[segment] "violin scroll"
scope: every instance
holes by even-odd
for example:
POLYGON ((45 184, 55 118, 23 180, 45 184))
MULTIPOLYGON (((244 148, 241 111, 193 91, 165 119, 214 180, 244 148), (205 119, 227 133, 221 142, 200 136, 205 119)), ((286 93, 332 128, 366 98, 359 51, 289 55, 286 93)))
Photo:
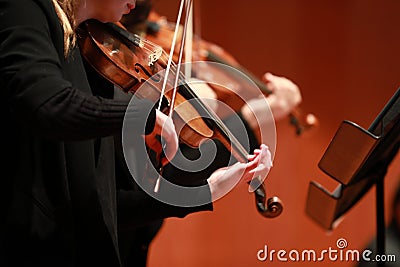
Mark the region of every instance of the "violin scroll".
POLYGON ((306 115, 301 112, 301 110, 297 109, 293 109, 291 113, 289 115, 290 124, 295 128, 296 135, 300 135, 305 131, 314 127, 318 124, 318 120, 316 116, 314 114, 310 113, 306 114, 306 115))
POLYGON ((265 188, 264 186, 260 186, 254 191, 255 195, 255 201, 258 212, 264 217, 269 218, 274 218, 278 216, 282 213, 283 209, 283 205, 281 200, 278 197, 274 196, 270 198, 267 199, 265 188))

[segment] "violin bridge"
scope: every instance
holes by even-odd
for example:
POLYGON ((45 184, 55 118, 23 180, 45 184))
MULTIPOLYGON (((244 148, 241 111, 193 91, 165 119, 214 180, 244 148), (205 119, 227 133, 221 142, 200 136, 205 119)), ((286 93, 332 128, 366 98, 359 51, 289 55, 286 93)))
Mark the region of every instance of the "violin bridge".
POLYGON ((155 47, 152 53, 150 53, 148 57, 149 61, 149 66, 151 66, 160 59, 161 55, 162 55, 163 51, 161 47, 155 47))

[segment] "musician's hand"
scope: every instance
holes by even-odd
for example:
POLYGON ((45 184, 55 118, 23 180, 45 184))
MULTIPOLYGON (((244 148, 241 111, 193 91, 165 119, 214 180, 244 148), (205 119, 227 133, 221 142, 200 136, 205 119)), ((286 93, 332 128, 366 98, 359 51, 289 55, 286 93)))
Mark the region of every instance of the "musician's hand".
POLYGON ((178 149, 178 137, 175 128, 174 124, 171 118, 161 112, 157 110, 156 113, 156 118, 155 125, 153 131, 149 134, 145 136, 145 141, 147 146, 148 146, 155 151, 160 152, 164 149, 164 153, 165 157, 163 157, 161 163, 163 166, 173 159, 178 149), (158 140, 157 136, 161 136, 162 144, 158 140))
POLYGON ((207 179, 211 191, 212 201, 217 200, 231 190, 238 182, 243 183, 245 182, 248 183, 253 179, 259 177, 263 180, 267 175, 269 171, 272 166, 272 161, 271 154, 267 146, 261 144, 260 149, 255 150, 253 155, 249 155, 247 163, 237 163, 231 166, 218 169, 207 179))
POLYGON ((290 80, 284 77, 276 76, 270 73, 266 73, 263 77, 263 81, 265 82, 267 86, 273 93, 267 97, 267 100, 274 116, 275 120, 279 120, 284 117, 288 115, 292 110, 292 109, 300 103, 302 99, 300 91, 297 85, 290 80))

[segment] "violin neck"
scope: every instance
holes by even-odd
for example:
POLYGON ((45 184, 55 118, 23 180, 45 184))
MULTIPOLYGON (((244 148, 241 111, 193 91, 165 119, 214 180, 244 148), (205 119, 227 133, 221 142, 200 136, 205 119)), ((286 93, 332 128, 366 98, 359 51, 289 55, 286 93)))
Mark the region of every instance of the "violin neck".
POLYGON ((213 124, 208 126, 213 129, 215 133, 213 137, 219 139, 228 150, 232 152, 233 156, 240 162, 247 162, 247 158, 248 152, 226 126, 222 120, 215 114, 215 112, 207 107, 190 87, 184 82, 179 88, 179 93, 183 95, 186 99, 190 99, 193 105, 195 105, 201 116, 205 119, 206 123, 213 124))
POLYGON ((207 56, 208 60, 218 63, 227 65, 235 68, 235 69, 240 71, 250 78, 259 88, 263 93, 267 95, 272 94, 272 91, 267 87, 263 81, 262 81, 249 71, 242 66, 238 64, 234 66, 228 63, 222 58, 216 54, 211 51, 207 51, 207 56))
POLYGON ((130 33, 130 32, 117 25, 113 23, 105 23, 110 29, 116 33, 130 44, 134 44, 137 47, 141 47, 142 45, 142 40, 138 35, 130 33))

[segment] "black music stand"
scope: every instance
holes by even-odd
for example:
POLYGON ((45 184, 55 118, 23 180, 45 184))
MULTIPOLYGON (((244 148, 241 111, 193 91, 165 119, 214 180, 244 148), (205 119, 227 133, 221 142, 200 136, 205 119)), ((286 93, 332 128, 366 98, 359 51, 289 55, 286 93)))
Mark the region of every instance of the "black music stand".
MULTIPOLYGON (((399 150, 400 142, 400 87, 367 130, 350 121, 343 121, 324 154, 318 165, 321 170, 341 184, 331 193, 322 186, 314 181, 310 182, 305 213, 326 230, 333 229, 341 217, 350 209, 370 190, 372 186, 376 185, 377 251, 379 255, 385 255, 385 233, 384 210, 384 179, 388 167, 399 150)), ((380 262, 377 266, 383 266, 385 262, 380 262)))

